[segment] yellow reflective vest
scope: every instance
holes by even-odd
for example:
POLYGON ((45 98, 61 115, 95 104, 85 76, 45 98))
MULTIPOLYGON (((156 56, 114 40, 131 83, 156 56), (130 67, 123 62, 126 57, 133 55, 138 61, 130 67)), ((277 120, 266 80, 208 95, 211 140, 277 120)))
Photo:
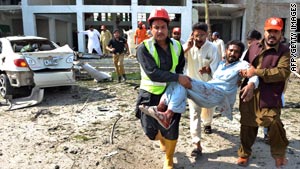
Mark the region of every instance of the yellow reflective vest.
MULTIPOLYGON (((163 93, 167 85, 167 83, 165 82, 159 82, 151 81, 151 79, 147 76, 142 67, 141 68, 141 78, 140 89, 146 90, 147 91, 153 94, 159 95, 163 93)), ((178 64, 179 57, 181 52, 181 46, 179 42, 177 40, 171 39, 172 43, 170 43, 170 47, 172 58, 172 67, 170 71, 170 72, 175 73, 176 67, 178 64)), ((149 52, 153 57, 157 66, 160 67, 160 60, 156 49, 154 44, 155 42, 154 38, 149 38, 151 39, 144 40, 143 42, 145 46, 149 52)))

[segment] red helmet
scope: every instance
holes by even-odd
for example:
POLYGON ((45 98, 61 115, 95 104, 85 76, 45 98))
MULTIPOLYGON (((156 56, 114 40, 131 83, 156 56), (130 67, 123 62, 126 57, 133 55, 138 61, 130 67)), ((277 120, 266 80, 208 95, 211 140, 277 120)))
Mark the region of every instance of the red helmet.
POLYGON ((164 8, 160 7, 159 7, 153 10, 152 11, 150 14, 149 19, 148 17, 148 22, 149 24, 152 20, 157 19, 162 19, 167 21, 168 23, 170 20, 168 13, 164 8))
POLYGON ((174 27, 172 31, 172 33, 179 32, 177 33, 181 33, 181 29, 178 27, 174 27))
POLYGON ((270 30, 272 29, 281 31, 283 28, 283 22, 281 18, 273 17, 269 18, 265 21, 264 31, 265 30, 270 30))
POLYGON ((138 25, 142 25, 143 23, 144 22, 140 21, 139 20, 138 25))

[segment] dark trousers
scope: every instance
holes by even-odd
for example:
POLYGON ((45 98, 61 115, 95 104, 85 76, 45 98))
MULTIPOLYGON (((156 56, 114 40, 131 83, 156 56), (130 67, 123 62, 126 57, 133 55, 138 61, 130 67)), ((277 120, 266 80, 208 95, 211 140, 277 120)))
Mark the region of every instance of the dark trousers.
MULTIPOLYGON (((286 133, 282 123, 278 115, 273 117, 271 116, 265 116, 261 118, 262 122, 261 120, 260 126, 269 127, 268 136, 269 134, 270 142, 270 146, 271 154, 273 158, 278 158, 285 157, 286 150, 289 143, 287 137, 286 138, 286 133)), ((240 134, 241 143, 240 147, 238 151, 238 156, 241 157, 250 157, 252 152, 251 148, 254 143, 257 136, 258 131, 258 127, 253 126, 241 125, 240 134)), ((272 111, 272 109, 268 109, 266 110, 272 111)))
POLYGON ((159 103, 160 99, 162 95, 155 95, 141 89, 139 92, 139 95, 137 101, 136 110, 136 117, 140 119, 141 120, 141 124, 144 131, 144 132, 150 140, 155 140, 155 136, 157 135, 158 131, 160 131, 163 137, 169 140, 177 140, 179 135, 179 124, 181 116, 182 115, 178 113, 174 113, 173 119, 171 123, 171 127, 167 130, 160 125, 155 119, 141 112, 138 108, 139 105, 143 104, 147 106, 157 106, 159 103))

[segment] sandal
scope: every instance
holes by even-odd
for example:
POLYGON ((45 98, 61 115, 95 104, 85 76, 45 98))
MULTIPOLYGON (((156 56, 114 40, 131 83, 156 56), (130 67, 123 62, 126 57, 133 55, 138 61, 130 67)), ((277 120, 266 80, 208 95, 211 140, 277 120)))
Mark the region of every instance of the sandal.
POLYGON ((283 167, 287 165, 288 161, 285 157, 281 158, 275 158, 275 164, 277 168, 279 168, 283 167))
POLYGON ((202 150, 198 149, 199 148, 194 148, 191 153, 192 158, 193 157, 202 156, 202 150))
POLYGON ((239 166, 243 166, 244 167, 248 166, 249 161, 249 157, 239 157, 237 161, 237 163, 239 166))
POLYGON ((160 125, 167 130, 169 129, 172 124, 171 125, 172 117, 174 115, 169 115, 162 112, 160 112, 158 111, 156 106, 152 106, 148 107, 143 105, 140 105, 139 108, 142 112, 152 117, 157 120, 160 125))

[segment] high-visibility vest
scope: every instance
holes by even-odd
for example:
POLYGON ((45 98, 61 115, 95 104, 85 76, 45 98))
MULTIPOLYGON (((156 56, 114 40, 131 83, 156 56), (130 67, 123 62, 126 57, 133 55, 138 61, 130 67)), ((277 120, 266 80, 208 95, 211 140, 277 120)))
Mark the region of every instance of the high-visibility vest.
MULTIPOLYGON (((142 89, 154 94, 158 95, 163 93, 167 85, 167 83, 165 82, 159 82, 151 81, 151 79, 147 76, 142 67, 141 68, 141 78, 140 89, 142 89)), ((170 43, 170 47, 172 58, 172 67, 170 71, 171 72, 175 73, 176 67, 178 64, 179 57, 181 52, 181 46, 179 42, 176 40, 172 39, 170 40, 174 43, 170 43)), ((160 60, 156 49, 154 44, 155 42, 154 38, 149 38, 151 39, 144 40, 143 42, 145 46, 149 52, 153 57, 157 66, 160 67, 160 60)))

